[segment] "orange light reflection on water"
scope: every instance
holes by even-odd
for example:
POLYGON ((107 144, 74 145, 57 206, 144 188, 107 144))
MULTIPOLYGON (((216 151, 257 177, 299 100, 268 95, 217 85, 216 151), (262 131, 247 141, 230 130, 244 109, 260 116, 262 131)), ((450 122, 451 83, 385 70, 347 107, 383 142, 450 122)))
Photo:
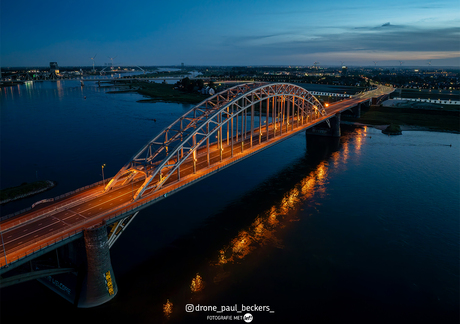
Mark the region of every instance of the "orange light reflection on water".
MULTIPOLYGON (((206 271, 207 275, 211 277, 214 284, 218 283, 232 275, 232 266, 241 263, 249 255, 256 250, 266 245, 282 249, 283 247, 282 241, 279 237, 280 233, 279 231, 284 228, 290 223, 298 220, 298 212, 303 206, 304 202, 316 195, 322 196, 326 191, 326 186, 331 167, 334 168, 339 164, 345 164, 349 157, 349 140, 345 140, 342 144, 342 150, 333 152, 327 161, 323 161, 312 171, 283 196, 283 198, 264 212, 258 215, 254 221, 246 229, 242 229, 230 242, 218 251, 216 261, 210 261, 211 268, 206 271)), ((197 273, 191 282, 190 289, 192 293, 203 291, 205 287, 205 283, 202 277, 197 273)), ((354 147, 357 154, 361 148, 359 140, 354 147)), ((361 138, 368 131, 365 128, 363 132, 358 134, 355 138, 361 138)), ((316 205, 321 204, 316 201, 316 205)))
POLYGON ((192 292, 198 292, 204 289, 205 284, 201 276, 197 273, 195 277, 193 278, 191 283, 190 288, 192 292))
POLYGON ((349 145, 348 141, 343 143, 343 150, 342 155, 343 153, 342 160, 343 164, 346 164, 349 157, 349 145))
POLYGON ((172 313, 173 305, 173 303, 169 301, 169 299, 166 300, 168 301, 164 304, 163 305, 163 310, 164 316, 168 317, 169 318, 172 313))
POLYGON ((355 136, 356 140, 355 145, 355 153, 360 154, 361 152, 361 147, 363 143, 363 141, 366 135, 364 130, 360 128, 358 128, 356 129, 357 133, 357 136, 355 136))
MULTIPOLYGON (((287 223, 297 220, 296 212, 304 201, 312 196, 317 192, 322 192, 325 188, 324 184, 327 179, 328 169, 328 163, 324 161, 317 166, 317 168, 285 194, 279 203, 273 206, 263 214, 258 216, 250 226, 245 230, 241 230, 235 238, 226 246, 219 250, 219 255, 216 262, 211 262, 212 265, 220 266, 234 263, 242 260, 257 248, 266 245, 271 245, 279 248, 283 248, 282 241, 276 237, 276 231, 280 228, 285 227, 287 223)), ((229 275, 224 276, 220 272, 212 281, 217 282, 229 275)))

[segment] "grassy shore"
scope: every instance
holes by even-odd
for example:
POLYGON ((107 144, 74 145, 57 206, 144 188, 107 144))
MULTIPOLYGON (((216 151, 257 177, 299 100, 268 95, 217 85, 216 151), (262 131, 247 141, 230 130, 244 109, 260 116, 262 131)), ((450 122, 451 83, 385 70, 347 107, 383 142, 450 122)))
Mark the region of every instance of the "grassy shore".
POLYGON ((174 89, 174 85, 169 84, 155 83, 139 82, 141 83, 132 83, 126 84, 127 90, 114 91, 110 93, 118 93, 130 91, 135 91, 142 95, 150 97, 150 99, 144 99, 138 101, 140 102, 162 102, 185 103, 198 103, 204 100, 210 96, 197 93, 191 93, 179 91, 174 89))
POLYGON ((7 188, 0 191, 0 200, 1 202, 18 199, 23 196, 27 196, 32 195, 39 191, 40 192, 55 186, 55 183, 51 181, 38 181, 30 183, 24 183, 19 186, 7 188))
POLYGON ((460 112, 453 110, 447 111, 410 108, 400 108, 376 106, 372 106, 368 109, 362 109, 360 118, 355 118, 345 114, 342 114, 341 119, 347 121, 352 121, 364 124, 375 125, 386 125, 393 124, 423 127, 434 130, 439 131, 460 132, 460 112))
MULTIPOLYGON (((361 118, 356 118, 342 113, 342 120, 372 125, 387 125, 392 124, 424 127, 430 129, 438 131, 460 132, 460 112, 458 106, 450 106, 446 108, 436 109, 432 107, 422 106, 418 108, 415 102, 410 102, 410 108, 396 107, 370 106, 370 108, 361 110, 361 118)), ((126 90, 114 91, 114 93, 119 92, 134 91, 151 98, 138 101, 142 102, 164 102, 187 103, 199 103, 210 96, 197 93, 191 93, 179 91, 174 89, 174 85, 155 83, 140 82, 138 83, 126 83, 126 90)), ((262 104, 262 114, 266 112, 265 101, 262 104)), ((259 107, 254 109, 258 113, 259 107)))

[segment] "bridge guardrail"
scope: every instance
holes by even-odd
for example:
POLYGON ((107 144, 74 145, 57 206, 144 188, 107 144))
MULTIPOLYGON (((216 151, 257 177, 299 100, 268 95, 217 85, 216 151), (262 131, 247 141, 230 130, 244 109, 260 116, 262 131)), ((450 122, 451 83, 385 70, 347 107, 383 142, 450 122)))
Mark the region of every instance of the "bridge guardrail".
MULTIPOLYGON (((23 258, 38 252, 47 247, 51 246, 71 237, 82 234, 83 229, 79 229, 81 230, 76 230, 58 237, 51 242, 45 243, 26 251, 11 258, 7 258, 8 265, 18 261, 23 258)), ((115 210, 123 209, 123 210, 112 216, 107 218, 103 217, 103 221, 107 221, 114 218, 118 217, 121 215, 126 214, 147 204, 151 204, 153 200, 160 198, 162 194, 157 195, 157 197, 153 198, 141 203, 136 204, 129 209, 122 208, 130 203, 126 203, 115 210)), ((176 185, 174 189, 168 192, 174 192, 179 188, 185 186, 194 181, 195 181, 207 175, 204 175, 199 177, 180 185, 176 185)), ((85 223, 92 221, 91 219, 87 219, 77 223, 79 227, 80 226, 85 223)), ((40 238, 27 243, 29 245, 37 242, 44 239, 40 238)), ((21 249, 22 245, 10 250, 10 253, 21 249)), ((0 266, 1 268, 5 267, 4 259, 0 259, 0 266)), ((109 215, 115 211, 111 210, 102 215, 109 215)), ((51 235, 61 230, 58 229, 48 234, 51 235)))
MULTIPOLYGON (((220 169, 225 168, 233 163, 233 162, 242 158, 246 158, 254 154, 259 151, 259 149, 249 148, 243 156, 238 152, 234 157, 229 159, 222 164, 217 166, 211 167, 209 172, 197 177, 193 177, 184 183, 172 185, 168 187, 169 191, 165 193, 161 190, 155 194, 153 194, 142 199, 143 201, 133 205, 130 208, 126 209, 130 202, 124 204, 106 212, 99 217, 97 223, 105 222, 123 215, 135 212, 143 206, 152 203, 163 196, 166 197, 166 194, 173 193, 188 185, 193 182, 196 182, 205 177, 209 176, 220 169)), ((23 258, 34 253, 36 253, 46 247, 51 246, 71 237, 79 235, 83 232, 83 228, 82 228, 62 235, 50 242, 42 244, 38 247, 35 247, 24 252, 8 260, 8 264, 14 263, 23 258)), ((282 134, 281 137, 289 137, 297 133, 314 125, 315 124, 307 125, 306 124, 298 127, 296 131, 282 134)), ((59 196, 60 197, 66 197, 73 193, 93 187, 102 183, 102 180, 94 184, 81 188, 69 193, 59 196)), ((95 219, 86 219, 72 225, 72 227, 82 226, 86 223, 94 223, 95 219)), ((21 249, 25 244, 9 251, 13 252, 21 249)), ((280 135, 275 142, 273 138, 265 143, 278 142, 280 135)), ((62 229, 56 229, 56 230, 47 235, 53 235, 62 229)), ((31 241, 34 243, 44 239, 40 238, 31 241)), ((317 118, 319 122, 323 121, 326 118, 317 118)), ((1 259, 0 264, 1 268, 5 267, 1 259)))
POLYGON ((7 259, 8 263, 4 264, 5 262, 3 257, 0 261, 0 269, 8 266, 18 261, 23 258, 38 252, 42 250, 42 249, 56 244, 64 240, 72 237, 77 236, 82 232, 80 231, 74 231, 69 233, 68 233, 57 238, 51 242, 48 242, 32 249, 30 249, 16 256, 7 259))
MULTIPOLYGON (((129 202, 122 205, 113 210, 108 211, 101 215, 102 220, 106 222, 110 220, 135 211, 148 204, 153 204, 151 203, 165 195, 162 193, 158 193, 150 197, 145 197, 145 201, 137 203, 128 209, 123 209, 130 204, 129 202), (121 210, 115 214, 112 214, 118 210, 121 210), (106 217, 107 215, 111 215, 110 217, 106 217)), ((12 259, 8 258, 8 264, 16 262, 23 258, 38 252, 45 248, 56 244, 62 241, 77 235, 81 235, 83 229, 75 230, 58 237, 50 242, 42 244, 13 257, 12 259)), ((237 154, 237 155, 225 162, 220 166, 210 167, 211 171, 198 177, 194 177, 188 181, 184 183, 172 185, 168 193, 174 193, 181 188, 210 175, 220 169, 228 166, 242 157, 237 154)), ((73 225, 76 226, 80 226, 86 223, 93 222, 95 221, 91 219, 86 219, 73 225)), ((40 238, 27 243, 28 244, 34 243, 44 239, 40 238)), ((0 259, 0 265, 2 269, 5 265, 3 259, 0 259)), ((21 249, 23 245, 9 251, 13 252, 21 249)), ((255 151, 243 156, 247 157, 258 151, 256 149, 255 151)), ((48 234, 52 235, 61 229, 58 229, 48 234)), ((245 151, 252 150, 253 149, 249 149, 245 151)))
MULTIPOLYGON (((53 245, 71 237, 82 234, 83 229, 80 230, 76 230, 58 237, 54 240, 50 242, 43 244, 26 251, 25 252, 13 257, 12 259, 8 258, 7 260, 9 264, 16 262, 23 258, 33 254, 45 248, 53 245)), ((105 212, 102 217, 103 221, 109 221, 109 220, 131 212, 147 204, 151 204, 155 200, 164 195, 162 194, 158 194, 153 197, 154 198, 148 197, 145 198, 152 198, 144 202, 138 203, 128 209, 123 209, 126 206, 130 204, 125 202, 125 204, 116 208, 115 210, 119 210, 122 209, 121 211, 109 217, 104 217, 104 215, 110 215, 115 211, 113 210, 105 212)), ((191 179, 185 183, 181 184, 180 185, 176 184, 173 189, 168 192, 169 193, 177 191, 180 188, 209 175, 209 172, 199 177, 191 179)), ((213 172, 227 165, 232 162, 236 157, 219 167, 215 167, 211 172, 213 172)), ((94 220, 87 219, 77 223, 75 224, 79 226, 94 220)), ((10 250, 10 253, 21 249, 22 246, 19 246, 14 249, 10 250)), ((27 243, 28 244, 34 243, 44 239, 40 238, 27 243)), ((0 265, 2 268, 5 266, 2 258, 0 261, 0 265)), ((58 229, 48 234, 52 235, 61 229, 58 229)))
MULTIPOLYGON (((198 181, 204 177, 208 177, 217 170, 227 167, 235 161, 241 158, 240 154, 237 155, 218 166, 211 167, 209 172, 198 177, 195 177, 184 183, 169 186, 170 190, 166 193, 168 194, 173 193, 177 191, 181 188, 188 185, 193 182, 198 181)), ((123 210, 107 218, 107 217, 102 216, 104 221, 108 221, 114 218, 120 217, 121 215, 126 214, 137 211, 141 207, 147 204, 151 204, 155 200, 162 197, 164 194, 160 192, 155 195, 155 194, 151 197, 145 197, 146 201, 135 204, 131 208, 123 210)), ((245 158, 250 156, 258 151, 251 148, 245 151, 253 151, 244 155, 245 158)), ((107 211, 104 215, 110 215, 115 211, 124 208, 121 206, 116 209, 111 211, 107 211)), ((297 132, 289 133, 287 134, 291 136, 297 132)), ((130 205, 129 203, 125 203, 124 206, 130 205)))

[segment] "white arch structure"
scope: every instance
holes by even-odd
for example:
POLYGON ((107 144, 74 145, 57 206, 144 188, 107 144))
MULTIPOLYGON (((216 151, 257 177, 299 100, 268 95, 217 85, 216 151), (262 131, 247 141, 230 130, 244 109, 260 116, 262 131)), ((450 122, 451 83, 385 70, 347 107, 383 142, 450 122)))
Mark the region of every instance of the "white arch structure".
POLYGON ((109 190, 121 182, 125 183, 133 180, 138 173, 145 175, 145 180, 133 196, 133 200, 140 199, 147 190, 147 195, 159 190, 172 174, 177 174, 177 179, 180 180, 180 166, 186 161, 193 161, 193 172, 196 173, 197 150, 207 148, 208 168, 210 164, 210 144, 218 147, 221 162, 225 139, 233 158, 234 145, 241 143, 243 149, 245 140, 251 146, 263 143, 263 132, 266 140, 277 136, 277 132, 284 133, 294 131, 295 124, 300 125, 317 118, 321 115, 325 116, 326 112, 320 101, 304 88, 289 83, 250 83, 238 85, 218 93, 195 106, 162 131, 131 158, 106 186, 105 191, 109 190), (273 134, 269 135, 269 128, 273 129, 273 134), (259 107, 258 118, 255 113, 259 107), (254 125, 257 118, 259 126, 254 125), (264 108, 265 114, 262 114, 264 108))

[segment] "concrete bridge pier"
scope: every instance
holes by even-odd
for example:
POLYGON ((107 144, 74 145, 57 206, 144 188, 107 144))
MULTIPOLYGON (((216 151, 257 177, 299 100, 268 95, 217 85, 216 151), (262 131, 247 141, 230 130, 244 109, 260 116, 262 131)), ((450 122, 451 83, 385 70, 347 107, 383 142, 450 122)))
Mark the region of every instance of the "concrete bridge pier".
POLYGON ((351 109, 352 111, 353 117, 358 118, 362 117, 361 116, 361 108, 362 104, 361 103, 351 109))
POLYGON ((320 124, 310 128, 306 130, 306 134, 307 138, 310 136, 321 136, 336 137, 340 137, 341 135, 340 124, 341 117, 341 113, 338 113, 329 119, 330 124, 330 128, 325 121, 324 122, 320 124))
POLYGON ((339 150, 341 141, 339 137, 317 136, 308 136, 307 134, 306 141, 306 148, 308 156, 314 159, 321 160, 325 160, 334 152, 339 150))
POLYGON ((112 299, 116 294, 118 290, 111 263, 109 247, 107 236, 107 229, 105 224, 95 228, 86 229, 84 232, 84 239, 87 259, 86 268, 81 279, 81 283, 80 290, 76 299, 76 303, 78 307, 86 308, 100 305, 112 299))
MULTIPOLYGON (((107 235, 107 227, 104 223, 103 225, 83 230, 84 234, 82 238, 60 247, 53 252, 57 257, 58 269, 63 267, 72 270, 64 273, 56 274, 51 274, 37 280, 56 293, 78 307, 83 308, 95 307, 109 301, 116 295, 118 288, 115 279, 110 256, 110 246, 107 235)), ((42 269, 36 268, 37 271, 42 269)))

